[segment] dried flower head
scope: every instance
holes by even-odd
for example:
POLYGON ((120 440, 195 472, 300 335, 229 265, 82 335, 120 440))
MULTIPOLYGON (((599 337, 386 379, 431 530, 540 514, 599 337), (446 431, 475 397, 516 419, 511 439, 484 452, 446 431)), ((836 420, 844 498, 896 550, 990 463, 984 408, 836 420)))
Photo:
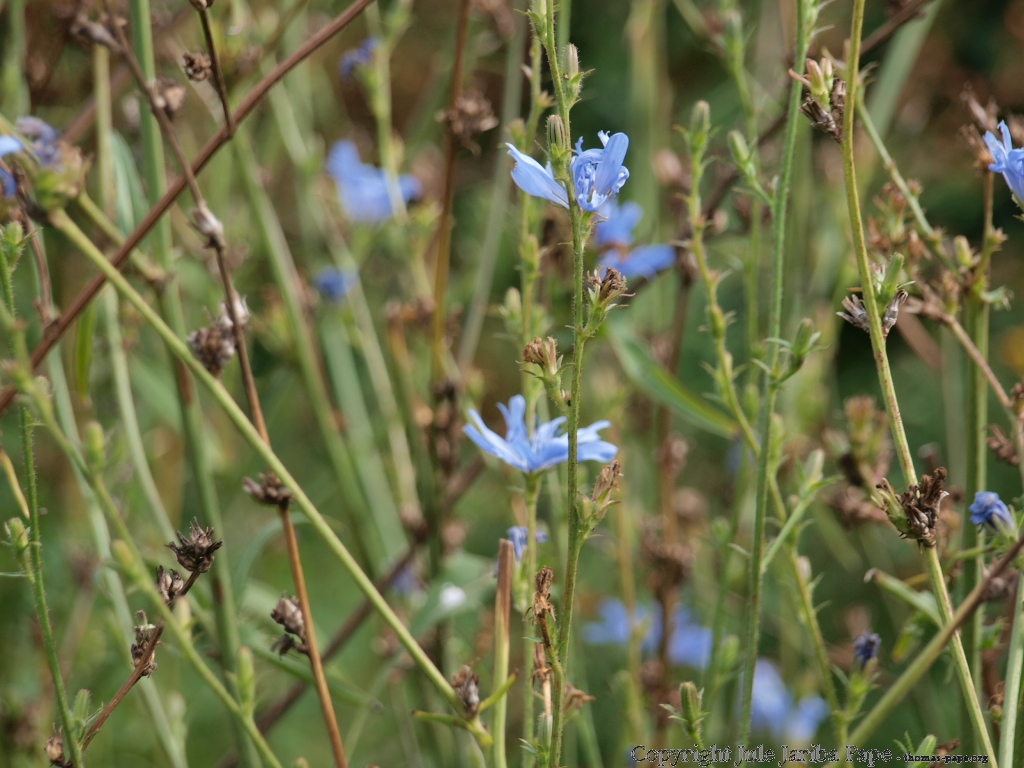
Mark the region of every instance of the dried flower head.
POLYGON ((265 474, 261 473, 257 482, 248 477, 243 479, 243 487, 258 503, 287 508, 292 496, 291 490, 283 484, 273 471, 265 474))
POLYGON ((120 46, 108 27, 101 22, 92 20, 83 10, 78 12, 69 30, 71 35, 78 40, 102 46, 116 52, 120 50, 120 46))
POLYGON ((224 368, 234 356, 237 348, 234 336, 230 327, 226 328, 218 323, 208 326, 202 327, 191 333, 187 338, 188 345, 194 355, 209 373, 216 377, 220 376, 224 368))
POLYGON ((64 747, 62 735, 59 730, 55 731, 46 742, 44 749, 47 758, 52 766, 58 766, 58 768, 69 768, 73 764, 64 758, 64 747))
POLYGON ((158 564, 156 572, 156 588, 161 597, 168 606, 173 605, 174 601, 180 596, 185 586, 185 581, 176 570, 170 569, 166 570, 158 564))
POLYGON ((154 90, 154 101, 157 108, 162 110, 171 121, 184 104, 187 91, 184 85, 168 78, 159 78, 156 82, 154 90))
POLYGON ((936 525, 942 500, 948 494, 944 488, 947 473, 945 467, 939 467, 930 475, 923 475, 919 484, 911 484, 906 491, 896 496, 887 480, 883 479, 877 488, 881 491, 882 501, 889 518, 905 538, 913 538, 929 549, 935 547, 937 538, 936 525))
POLYGON ((567 682, 565 686, 565 693, 564 704, 567 714, 570 715, 582 708, 584 703, 595 701, 596 697, 589 695, 567 682))
POLYGON ((185 535, 179 531, 177 535, 180 542, 180 546, 170 541, 166 546, 175 552, 178 563, 187 571, 191 573, 206 573, 211 569, 214 558, 214 553, 223 546, 223 540, 214 540, 214 531, 212 527, 204 529, 200 526, 197 520, 192 520, 189 535, 185 535))
POLYGON ((206 240, 206 247, 222 251, 226 250, 226 244, 223 225, 220 221, 210 210, 205 201, 200 200, 193 212, 193 226, 206 240))
POLYGON ((460 143, 475 154, 479 152, 479 147, 474 140, 476 136, 496 127, 499 121, 493 112, 490 102, 478 90, 469 90, 458 95, 452 108, 438 113, 437 117, 460 143))
MULTIPOLYGON (((159 637, 158 628, 154 625, 149 623, 145 612, 139 610, 136 615, 136 619, 139 623, 134 627, 135 635, 135 642, 131 647, 131 655, 133 666, 138 668, 142 665, 142 677, 148 677, 156 670, 158 665, 155 661, 155 653, 156 649, 153 643, 155 638, 159 637)), ((161 644, 157 638, 156 645, 161 644)))
POLYGON ((1020 459, 1014 444, 998 425, 994 424, 989 424, 987 428, 990 434, 986 439, 987 446, 994 454, 999 461, 1014 466, 1018 466, 1020 459))
POLYGON ((906 290, 900 289, 887 306, 883 314, 882 323, 882 327, 883 337, 887 337, 890 331, 895 325, 898 319, 899 308, 908 299, 909 295, 906 290))
POLYGON ((207 80, 212 76, 212 63, 210 57, 203 53, 193 53, 187 52, 183 54, 183 67, 186 74, 189 79, 194 82, 199 82, 207 80))
POLYGON ((287 632, 305 640, 306 636, 306 630, 303 615, 295 597, 290 599, 282 595, 277 604, 271 613, 271 618, 283 627, 287 632))
POLYGON ((464 705, 467 717, 473 717, 477 712, 480 704, 479 687, 479 677, 469 665, 463 665, 459 671, 452 680, 452 685, 464 705))
POLYGON ((838 312, 837 315, 858 328, 866 332, 870 332, 870 326, 868 316, 863 303, 860 297, 855 295, 844 297, 842 304, 845 312, 838 312))

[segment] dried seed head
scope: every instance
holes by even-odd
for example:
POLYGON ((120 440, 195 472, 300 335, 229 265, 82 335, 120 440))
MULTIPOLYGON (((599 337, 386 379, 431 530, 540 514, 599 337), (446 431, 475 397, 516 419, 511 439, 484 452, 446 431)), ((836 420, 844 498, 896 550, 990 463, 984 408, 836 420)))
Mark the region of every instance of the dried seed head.
POLYGON ((909 295, 906 290, 900 289, 887 306, 883 315, 882 324, 883 337, 887 337, 890 331, 895 325, 898 319, 899 308, 908 299, 909 295))
POLYGON ((159 78, 155 84, 154 95, 155 106, 163 111, 171 121, 184 104, 187 91, 184 85, 168 78, 159 78))
POLYGON ((206 238, 205 246, 221 251, 226 250, 226 244, 223 225, 210 210, 204 200, 200 201, 193 212, 193 225, 200 234, 206 238))
POLYGON ((870 326, 867 313, 860 297, 855 295, 844 297, 842 304, 846 311, 837 313, 837 315, 858 328, 862 329, 866 332, 870 332, 870 326))
POLYGON ((171 606, 184 589, 185 582, 178 572, 172 569, 166 570, 161 566, 157 566, 156 575, 156 587, 158 592, 167 605, 171 606))
POLYGON ((111 31, 102 23, 91 20, 85 12, 80 11, 76 16, 69 30, 71 35, 79 40, 102 46, 116 52, 120 50, 120 46, 111 31))
POLYGON ((205 53, 192 53, 186 52, 183 56, 183 67, 185 72, 189 79, 195 82, 200 82, 209 79, 212 75, 212 66, 211 59, 205 53))
POLYGON ((64 759, 64 748, 62 734, 58 731, 56 731, 46 742, 44 749, 47 758, 52 766, 57 766, 60 768, 65 768, 72 764, 64 759))
POLYGON ((595 503, 602 504, 606 503, 611 493, 618 488, 618 482, 622 475, 620 461, 616 460, 611 464, 603 467, 594 486, 592 494, 592 499, 595 503))
POLYGON ((144 664, 141 675, 148 678, 158 667, 155 661, 155 647, 146 652, 157 630, 156 626, 148 622, 145 612, 139 611, 136 615, 136 620, 140 623, 134 627, 135 635, 135 642, 131 647, 131 655, 133 666, 138 667, 144 664))
POLYGON ((471 717, 476 714, 480 704, 479 689, 479 678, 468 665, 464 665, 455 676, 452 681, 452 685, 466 709, 467 716, 471 717))
POLYGON ((250 478, 243 478, 243 489, 252 496, 259 503, 281 507, 287 507, 292 497, 292 491, 282 484, 279 478, 273 473, 259 474, 259 482, 254 481, 250 478))
POLYGON ((438 113, 437 117, 460 143, 475 154, 479 152, 479 147, 473 139, 478 135, 492 129, 500 122, 493 112, 490 102, 478 90, 469 90, 458 95, 452 108, 438 113))
POLYGON ((306 637, 306 630, 303 615, 295 597, 289 599, 282 595, 278 603, 271 613, 271 618, 289 633, 298 637, 304 641, 306 637))
POLYGON ((550 337, 544 340, 537 336, 533 341, 528 343, 523 350, 523 362, 536 364, 549 373, 557 373, 559 363, 557 351, 557 344, 554 338, 550 337))
POLYGON ((186 340, 192 352, 206 370, 216 377, 220 376, 224 368, 236 353, 236 343, 230 326, 225 329, 219 322, 214 325, 200 328, 189 335, 186 340))
POLYGON ((986 440, 988 448, 995 454, 996 458, 1004 463, 1014 466, 1019 465, 1020 458, 1013 443, 998 425, 990 423, 987 427, 990 433, 986 440))
MULTIPOLYGON (((234 313, 239 323, 243 330, 247 327, 251 318, 251 314, 247 306, 245 298, 236 296, 234 303, 234 313)), ((217 323, 226 330, 233 330, 233 323, 226 302, 220 303, 220 311, 217 319, 217 323)))
POLYGON ((567 715, 571 714, 581 709, 584 703, 595 701, 596 697, 589 695, 567 682, 565 686, 565 693, 564 704, 567 715))
POLYGON ((179 531, 177 535, 180 542, 180 546, 170 541, 166 546, 175 552, 178 563, 187 571, 191 573, 206 573, 211 569, 214 558, 214 553, 224 545, 222 540, 214 540, 214 528, 202 529, 197 520, 193 520, 188 537, 179 531))

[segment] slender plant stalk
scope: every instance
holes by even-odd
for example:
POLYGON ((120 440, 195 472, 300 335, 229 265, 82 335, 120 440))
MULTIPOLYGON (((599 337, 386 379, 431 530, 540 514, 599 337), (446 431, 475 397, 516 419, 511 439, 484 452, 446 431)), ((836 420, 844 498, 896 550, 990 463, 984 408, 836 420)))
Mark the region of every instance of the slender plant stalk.
MULTIPOLYGON (((283 463, 263 440, 219 380, 215 378, 193 357, 185 344, 158 315, 63 211, 55 211, 50 214, 50 222, 102 271, 122 296, 128 300, 154 329, 175 356, 184 363, 197 379, 203 384, 252 448, 293 494, 293 499, 363 593, 369 598, 375 609, 395 633, 399 641, 445 700, 458 712, 465 712, 462 703, 455 691, 426 654, 313 504, 283 463)), ((466 727, 482 745, 490 745, 490 737, 476 717, 466 722, 466 727)))
MULTIPOLYGON (((63 728, 64 748, 75 766, 85 766, 81 746, 74 731, 73 720, 62 675, 45 593, 38 491, 33 436, 33 420, 27 405, 19 406, 19 422, 25 474, 25 493, 22 511, 29 528, 25 573, 31 585, 42 641, 63 728)), ((9 261, 5 246, 0 244, 0 287, 6 309, 12 322, 16 316, 12 279, 12 265, 9 261)), ((9 342, 16 358, 26 358, 27 354, 23 333, 12 333, 9 342)), ((13 490, 19 489, 16 477, 9 477, 13 490)), ((15 495, 22 498, 19 490, 15 495)))
MULTIPOLYGON (((773 443, 774 415, 778 386, 773 377, 779 350, 778 343, 770 342, 767 354, 767 367, 763 375, 762 408, 759 432, 762 437, 756 479, 755 512, 748 589, 748 610, 740 721, 740 743, 746 743, 750 730, 754 672, 758 654, 763 576, 762 572, 763 542, 770 478, 770 447, 773 443)), ((802 85, 795 79, 792 84, 787 112, 786 134, 778 183, 775 193, 773 209, 774 226, 773 239, 773 255, 768 330, 768 339, 780 339, 785 255, 785 232, 788 202, 797 135, 799 106, 802 95, 802 85)), ((802 75, 810 34, 806 21, 808 0, 796 0, 796 43, 794 70, 802 75)))
MULTIPOLYGON (((847 59, 847 105, 844 117, 842 150, 845 184, 858 270, 863 290, 863 299, 869 322, 869 330, 880 383, 890 421, 892 435, 905 481, 909 486, 917 482, 912 456, 903 426, 889 364, 864 234, 855 169, 853 140, 857 100, 860 48, 865 0, 854 0, 850 39, 850 52, 847 59)), ((962 691, 967 703, 972 725, 991 763, 997 763, 959 633, 954 630, 951 640, 951 648, 962 691)), ((944 622, 950 623, 952 610, 936 548, 926 548, 924 554, 927 571, 944 622)))
POLYGON ((228 93, 217 49, 215 45, 208 7, 200 7, 198 11, 207 49, 209 53, 214 83, 223 110, 225 125, 230 136, 235 132, 235 126, 230 107, 228 93))
MULTIPOLYGON (((503 688, 508 678, 510 642, 511 596, 512 577, 515 564, 513 544, 503 538, 499 544, 497 584, 495 597, 494 640, 494 670, 492 676, 492 689, 497 691, 503 688)), ((505 732, 508 696, 503 694, 493 705, 494 711, 491 722, 491 732, 494 740, 492 765, 496 768, 506 768, 505 732)))

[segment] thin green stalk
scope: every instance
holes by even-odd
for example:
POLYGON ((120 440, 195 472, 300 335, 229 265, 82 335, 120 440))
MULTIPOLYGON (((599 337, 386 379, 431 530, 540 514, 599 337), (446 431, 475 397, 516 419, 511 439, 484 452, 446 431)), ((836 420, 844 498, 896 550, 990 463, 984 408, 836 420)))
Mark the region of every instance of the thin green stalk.
POLYGON ((315 347, 299 297, 299 281, 291 252, 273 206, 256 173, 258 165, 247 131, 239 126, 233 145, 241 170, 246 193, 257 215, 255 223, 263 240, 275 280, 279 288, 291 329, 297 359, 312 410, 345 501, 345 516, 363 561, 373 573, 390 556, 397 554, 404 539, 393 504, 390 509, 369 510, 364 488, 360 482, 351 451, 338 431, 315 347))
MULTIPOLYGON (((746 652, 742 690, 740 722, 740 742, 745 744, 749 736, 752 705, 754 671, 758 655, 762 590, 762 564, 764 532, 770 480, 770 450, 773 440, 775 405, 779 387, 774 378, 779 349, 778 343, 771 342, 767 354, 767 367, 763 375, 762 408, 759 432, 762 438, 756 477, 755 510, 748 590, 748 615, 745 648, 746 652)), ((786 133, 778 184, 775 193, 773 209, 774 226, 773 241, 773 258, 767 338, 780 339, 785 255, 785 233, 787 209, 796 143, 802 84, 793 80, 787 111, 786 133)), ((803 73, 810 31, 807 27, 808 3, 814 0, 797 0, 796 9, 797 28, 794 67, 798 75, 803 73)))
MULTIPOLYGON (((536 530, 537 508, 542 477, 531 474, 525 477, 526 486, 525 501, 527 512, 527 542, 523 578, 526 584, 527 610, 529 612, 531 590, 537 570, 536 530)), ((524 690, 523 739, 525 743, 532 744, 535 734, 535 728, 533 674, 533 650, 535 643, 527 634, 523 640, 523 664, 527 672, 524 681, 524 690)), ((527 752, 524 756, 524 766, 528 768, 532 765, 533 755, 527 752)))
POLYGON ((25 19, 27 0, 8 0, 3 58, 2 85, 0 93, 4 94, 2 101, 2 112, 8 115, 27 115, 30 109, 29 94, 26 76, 27 34, 25 19))
MULTIPOLYGON (((511 541, 502 539, 499 545, 498 568, 494 615, 494 655, 492 681, 492 690, 498 691, 505 686, 508 676, 510 641, 510 628, 512 589, 512 578, 515 565, 514 550, 511 541)), ((507 691, 496 700, 493 706, 494 711, 491 721, 491 731, 494 741, 492 754, 494 768, 506 768, 505 736, 508 695, 507 691)))
MULTIPOLYGON (((182 415, 183 432, 190 469, 197 488, 201 516, 207 524, 219 530, 224 528, 210 463, 208 459, 201 406, 195 395, 193 381, 178 364, 175 378, 182 415)), ((237 671, 236 650, 241 644, 239 634, 229 558, 222 553, 215 561, 211 575, 213 579, 213 605, 217 623, 221 666, 225 670, 227 683, 233 693, 237 693, 235 681, 237 671)), ((143 172, 150 204, 155 205, 166 191, 165 161, 159 126, 150 110, 140 109, 140 116, 143 156, 143 172)), ((156 73, 149 0, 134 0, 129 5, 132 46, 148 82, 155 81, 156 73)), ((178 286, 172 284, 159 294, 161 313, 177 338, 185 335, 184 313, 178 286)), ((173 271, 173 260, 170 221, 164 216, 154 227, 149 240, 159 267, 166 273, 173 271)), ((239 728, 234 728, 239 749, 243 768, 256 768, 259 763, 252 744, 239 728)))
MULTIPOLYGON (((28 507, 22 510, 28 522, 30 542, 28 548, 26 574, 31 584, 43 645, 63 728, 64 746, 75 766, 85 766, 81 746, 74 731, 72 716, 62 675, 45 593, 38 491, 33 436, 33 421, 27 405, 19 406, 19 422, 25 472, 25 500, 28 507)), ((15 306, 12 279, 12 266, 9 262, 5 246, 0 245, 0 286, 6 308, 12 322, 15 316, 15 306)), ((9 339, 16 358, 23 359, 28 356, 23 333, 13 333, 9 339)))
MULTIPOLYGON (((912 456, 903 426, 888 360, 880 313, 873 286, 873 278, 865 240, 857 186, 853 141, 858 90, 859 60, 865 0, 854 0, 850 40, 850 51, 847 61, 847 105, 844 117, 842 151, 845 183, 855 251, 865 307, 869 321, 869 331, 880 383, 889 417, 892 436, 905 481, 909 486, 917 482, 912 456)), ((953 657, 962 691, 966 700, 973 727, 991 763, 997 763, 959 633, 953 632, 951 639, 953 657)), ((924 552, 929 579, 944 622, 950 622, 952 610, 937 552, 933 546, 924 552)))
POLYGON ((1019 764, 1014 762, 1018 727, 1018 718, 1022 704, 1022 679, 1024 679, 1024 617, 1024 589, 1018 584, 1014 610, 1014 617, 1007 657, 1004 694, 1003 715, 1000 734, 999 761, 1004 767, 1019 764))
MULTIPOLYGON (((100 269, 123 297, 131 303, 154 329, 171 351, 207 389, 249 445, 292 492, 294 504, 300 509, 383 619, 395 633, 399 641, 445 700, 458 712, 464 712, 461 701, 452 687, 429 658, 332 529, 273 450, 266 444, 238 405, 220 382, 214 377, 194 358, 186 345, 145 301, 142 297, 62 210, 50 213, 50 222, 68 237, 70 241, 100 269)), ((467 722, 466 726, 482 744, 489 744, 490 737, 475 717, 467 722)))

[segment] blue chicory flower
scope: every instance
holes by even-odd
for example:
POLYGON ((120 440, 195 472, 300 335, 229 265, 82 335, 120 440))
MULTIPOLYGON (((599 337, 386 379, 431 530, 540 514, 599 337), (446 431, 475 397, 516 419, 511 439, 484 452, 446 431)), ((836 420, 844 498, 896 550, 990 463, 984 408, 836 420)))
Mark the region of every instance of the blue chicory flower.
POLYGON ((511 174, 513 180, 519 188, 531 196, 543 198, 568 209, 568 195, 564 185, 555 179, 550 163, 546 167, 542 166, 534 159, 520 151, 512 143, 505 143, 509 150, 509 155, 516 161, 511 174))
POLYGON ((31 149, 41 164, 46 167, 53 168, 60 163, 59 131, 41 119, 33 116, 26 116, 18 119, 16 123, 17 131, 26 138, 31 140, 31 149))
POLYGON ((609 268, 613 268, 620 272, 627 279, 641 276, 648 280, 653 280, 657 273, 670 267, 676 263, 676 251, 673 246, 666 244, 638 246, 625 256, 618 249, 609 249, 602 255, 599 265, 603 271, 609 268))
POLYGON ((347 271, 343 272, 333 267, 327 267, 319 272, 316 279, 316 286, 319 293, 329 301, 336 304, 342 300, 354 286, 358 280, 358 276, 355 272, 347 271))
POLYGON ((817 695, 808 695, 796 703, 774 664, 764 659, 758 659, 755 665, 751 717, 751 729, 757 731, 765 731, 788 744, 804 744, 811 740, 821 722, 829 715, 828 705, 817 695))
MULTIPOLYGON (((0 158, 12 154, 23 151, 24 147, 23 143, 15 137, 11 136, 0 136, 0 158)), ((3 193, 4 197, 10 198, 14 196, 16 191, 16 184, 14 176, 0 167, 0 184, 2 184, 3 193)))
POLYGON ((1014 524, 1013 518, 1006 504, 1000 499, 999 495, 993 492, 980 491, 976 493, 974 502, 968 507, 971 514, 971 523, 980 526, 985 526, 994 530, 1005 528, 1012 529, 1014 524))
POLYGON ((625 133, 617 133, 611 136, 606 132, 598 132, 603 148, 582 150, 582 137, 577 141, 576 154, 570 165, 578 204, 586 211, 597 212, 607 199, 617 195, 629 176, 629 171, 622 164, 630 141, 625 133))
MULTIPOLYGON (((578 203, 583 210, 596 213, 606 201, 617 194, 629 176, 629 171, 622 165, 629 143, 628 137, 622 132, 609 136, 608 132, 598 132, 603 148, 582 150, 582 138, 578 139, 574 156, 570 163, 570 167, 578 203)), ((546 168, 508 142, 509 154, 516 162, 511 175, 518 187, 531 196, 543 198, 568 209, 568 196, 565 186, 555 178, 550 163, 546 168)))
MULTIPOLYGON (((521 560, 523 554, 526 549, 528 538, 528 529, 523 526, 513 526, 508 529, 507 533, 513 546, 515 559, 517 565, 521 560)), ((535 533, 535 539, 536 543, 546 543, 549 539, 548 535, 545 531, 537 530, 535 533)))
MULTIPOLYGON (((325 169, 336 182, 342 208, 352 221, 373 223, 391 218, 395 212, 392 205, 387 171, 361 162, 356 146, 351 140, 342 140, 333 145, 325 169)), ((403 200, 407 203, 421 194, 421 184, 413 175, 402 175, 397 180, 398 190, 403 200)))
POLYGON ((392 582, 392 587, 395 592, 408 597, 421 590, 422 588, 420 581, 416 574, 414 566, 411 563, 402 569, 392 582))
POLYGON ((986 132, 984 140, 995 161, 988 167, 992 171, 1001 173, 1008 186, 1016 197, 1019 204, 1024 205, 1024 149, 1013 147, 1009 129, 1005 122, 1001 121, 998 126, 1003 138, 1002 144, 992 132, 986 132))
POLYGON ((598 212, 602 217, 595 222, 594 235, 596 245, 602 250, 611 247, 618 247, 627 248, 633 244, 633 231, 643 217, 644 213, 642 208, 638 203, 630 201, 620 205, 613 201, 607 201, 598 212))
MULTIPOLYGON (((470 417, 474 424, 464 426, 464 433, 485 452, 492 454, 511 466, 525 473, 539 472, 568 460, 568 434, 558 434, 566 419, 561 417, 542 424, 537 421, 532 438, 528 436, 525 423, 526 401, 520 394, 511 399, 508 408, 503 404, 498 404, 506 423, 506 435, 504 439, 488 428, 475 410, 470 410, 470 417)), ((609 421, 603 420, 578 430, 578 460, 607 462, 612 460, 618 452, 617 447, 600 439, 599 431, 611 425, 609 421)))
POLYGON ((379 44, 378 38, 370 37, 363 41, 359 47, 346 51, 343 55, 339 63, 339 70, 343 77, 350 78, 357 67, 365 66, 369 64, 373 61, 373 55, 379 44))
POLYGON ((853 651, 855 660, 860 664, 861 669, 865 668, 869 662, 877 657, 880 648, 881 642, 879 635, 875 633, 864 633, 854 640, 853 651))

